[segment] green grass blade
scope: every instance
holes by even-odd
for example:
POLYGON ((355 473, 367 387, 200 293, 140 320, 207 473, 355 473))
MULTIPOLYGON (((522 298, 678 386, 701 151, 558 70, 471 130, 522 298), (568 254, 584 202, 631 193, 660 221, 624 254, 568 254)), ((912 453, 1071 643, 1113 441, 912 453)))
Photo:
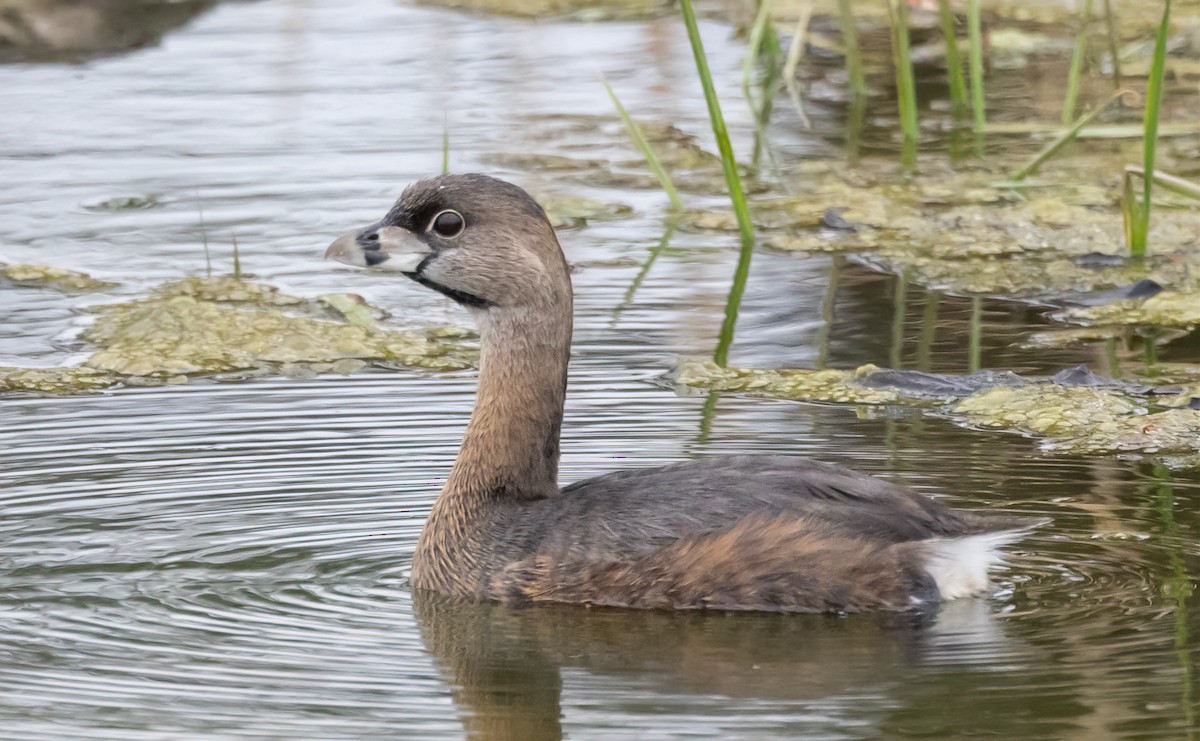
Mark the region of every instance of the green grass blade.
POLYGON ((236 235, 232 235, 233 249, 233 276, 235 280, 241 280, 242 275, 239 246, 237 240, 236 235))
POLYGON ((973 119, 973 127, 978 141, 981 145, 986 123, 986 115, 984 86, 983 42, 982 37, 980 0, 968 0, 968 19, 969 65, 973 119))
POLYGON ((691 0, 680 0, 681 9, 706 101, 713 131, 720 153, 725 177, 735 214, 738 222, 741 245, 739 256, 726 306, 725 315, 713 361, 722 367, 727 366, 729 349, 732 343, 739 309, 749 272, 754 243, 754 235, 747 202, 729 137, 711 76, 691 0))
POLYGON ((1131 256, 1139 260, 1144 258, 1147 250, 1149 223, 1152 204, 1152 190, 1156 151, 1157 134, 1165 73, 1166 48, 1169 32, 1171 0, 1164 0, 1164 8, 1161 22, 1157 32, 1151 70, 1148 84, 1144 118, 1143 163, 1143 180, 1142 205, 1139 211, 1139 224, 1134 233, 1136 240, 1131 246, 1131 256))
POLYGON ((849 89, 853 96, 861 98, 866 96, 866 88, 860 47, 855 19, 852 10, 850 0, 838 0, 838 4, 842 37, 845 48, 846 66, 849 82, 849 89))
POLYGON ((1061 133, 1050 142, 1040 151, 1022 168, 1012 176, 1012 180, 1019 181, 1036 172, 1041 166, 1078 137, 1079 132, 1094 120, 1115 101, 1130 91, 1120 90, 1115 92, 1103 103, 1077 120, 1067 129, 1061 133))
MULTIPOLYGON (((1160 187, 1176 194, 1193 199, 1200 200, 1200 184, 1156 170, 1153 174, 1153 182, 1160 187)), ((1144 177, 1144 167, 1130 165, 1125 168, 1127 174, 1144 177)))
POLYGON ((907 5, 905 0, 888 0, 888 6, 892 40, 893 59, 895 68, 899 114, 904 145, 902 157, 905 166, 910 167, 915 163, 915 150, 918 139, 918 127, 915 84, 909 46, 909 35, 907 5))
POLYGON ((646 140, 639 125, 634 121, 620 101, 613 89, 606 79, 602 78, 602 82, 619 115, 625 126, 628 136, 637 149, 641 152, 651 170, 659 181, 660 185, 669 198, 672 210, 677 212, 682 210, 682 204, 677 190, 672 180, 646 140))
POLYGON ((950 4, 950 0, 939 0, 939 16, 941 29, 946 47, 946 63, 948 71, 948 84, 950 97, 954 107, 954 113, 956 120, 964 116, 969 106, 968 96, 961 55, 959 51, 955 26, 955 16, 950 4))
POLYGON ((1061 120, 1063 126, 1068 126, 1074 118, 1080 79, 1086 57, 1088 41, 1088 33, 1092 15, 1092 0, 1084 0, 1082 11, 1081 25, 1077 35, 1069 70, 1068 80, 1061 120))
POLYGON ((444 119, 442 143, 442 174, 444 175, 449 173, 449 143, 448 122, 444 119))
POLYGON ((1123 175, 1122 194, 1120 203, 1123 217, 1124 234, 1126 245, 1131 247, 1137 241, 1136 232, 1140 223, 1139 211, 1140 207, 1133 184, 1133 173, 1127 168, 1123 175))

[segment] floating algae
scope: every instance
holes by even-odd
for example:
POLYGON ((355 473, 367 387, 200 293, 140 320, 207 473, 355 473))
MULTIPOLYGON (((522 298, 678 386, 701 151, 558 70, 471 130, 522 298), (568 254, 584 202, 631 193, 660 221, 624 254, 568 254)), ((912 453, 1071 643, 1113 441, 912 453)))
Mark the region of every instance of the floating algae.
POLYGON ((808 401, 865 404, 883 404, 903 401, 900 395, 892 390, 861 387, 854 385, 854 380, 874 370, 875 366, 864 366, 854 371, 789 369, 769 370, 742 368, 723 368, 710 361, 691 360, 683 362, 677 367, 674 379, 679 384, 721 391, 736 391, 755 395, 808 401))
POLYGON ((535 200, 542 206, 554 228, 576 228, 584 226, 590 220, 609 220, 625 218, 633 215, 633 208, 625 204, 605 202, 581 196, 539 191, 532 194, 535 200))
POLYGON ((79 393, 121 384, 138 385, 186 382, 190 375, 241 377, 277 373, 297 377, 324 372, 350 373, 375 362, 439 370, 456 370, 472 366, 473 356, 459 341, 469 333, 458 328, 435 328, 427 330, 397 330, 378 327, 371 309, 353 296, 325 296, 315 302, 286 295, 271 286, 226 277, 206 279, 191 278, 161 286, 147 298, 98 308, 96 321, 84 331, 81 338, 98 348, 81 366, 49 369, 0 369, 0 390, 52 393, 79 393), (345 321, 329 321, 318 317, 330 306, 338 307, 345 321))
POLYGON ((121 380, 114 374, 85 367, 29 368, 0 367, 0 393, 11 392, 34 392, 52 394, 73 394, 100 390, 117 384, 121 380))
POLYGON ((861 404, 899 404, 928 407, 936 414, 971 427, 1009 430, 1044 439, 1041 447, 1052 452, 1093 455, 1122 454, 1186 456, 1169 460, 1171 465, 1185 465, 1190 459, 1200 463, 1200 412, 1193 409, 1200 384, 1179 390, 1171 397, 1153 397, 1153 407, 1174 407, 1151 413, 1144 387, 1127 386, 1116 380, 1100 378, 1081 368, 1050 378, 1023 378, 1010 373, 988 372, 959 376, 882 369, 869 365, 851 371, 829 370, 721 368, 710 362, 686 361, 678 367, 674 380, 681 385, 793 400, 861 404))
POLYGON ((1105 305, 1074 308, 1061 312, 1061 318, 1080 323, 1120 325, 1151 325, 1163 327, 1188 328, 1200 325, 1200 293, 1181 293, 1166 291, 1143 300, 1127 300, 1105 305))
POLYGON ((49 288, 69 292, 85 292, 100 291, 115 287, 119 284, 93 278, 86 273, 40 264, 16 264, 6 266, 0 269, 0 275, 18 285, 49 288))

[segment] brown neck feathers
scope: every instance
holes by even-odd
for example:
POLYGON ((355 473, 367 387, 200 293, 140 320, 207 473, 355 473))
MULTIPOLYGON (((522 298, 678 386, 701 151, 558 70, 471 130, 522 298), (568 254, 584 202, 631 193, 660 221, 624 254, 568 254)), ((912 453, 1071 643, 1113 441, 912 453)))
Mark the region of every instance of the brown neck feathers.
POLYGON ((442 498, 527 501, 555 495, 558 491, 559 439, 563 412, 572 326, 570 290, 534 307, 494 308, 480 313, 481 345, 480 378, 474 410, 442 498))

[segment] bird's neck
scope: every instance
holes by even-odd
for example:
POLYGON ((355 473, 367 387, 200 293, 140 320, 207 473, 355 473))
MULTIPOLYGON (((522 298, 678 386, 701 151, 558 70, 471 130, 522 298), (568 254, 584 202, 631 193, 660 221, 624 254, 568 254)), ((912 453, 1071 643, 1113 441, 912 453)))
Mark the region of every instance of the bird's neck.
POLYGON ((558 494, 559 441, 565 396, 572 327, 572 303, 569 289, 534 306, 515 308, 492 308, 480 313, 481 350, 479 383, 476 403, 458 455, 438 504, 455 502, 530 501, 558 494))

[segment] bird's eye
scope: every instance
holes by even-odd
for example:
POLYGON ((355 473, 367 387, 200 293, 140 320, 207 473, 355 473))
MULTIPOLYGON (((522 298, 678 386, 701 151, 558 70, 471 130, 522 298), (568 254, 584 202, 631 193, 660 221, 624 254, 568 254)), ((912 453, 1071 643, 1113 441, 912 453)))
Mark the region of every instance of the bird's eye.
POLYGON ((458 236, 465 230, 465 221, 462 215, 456 211, 448 209, 440 212, 431 221, 429 229, 438 235, 444 238, 453 238, 458 236))

